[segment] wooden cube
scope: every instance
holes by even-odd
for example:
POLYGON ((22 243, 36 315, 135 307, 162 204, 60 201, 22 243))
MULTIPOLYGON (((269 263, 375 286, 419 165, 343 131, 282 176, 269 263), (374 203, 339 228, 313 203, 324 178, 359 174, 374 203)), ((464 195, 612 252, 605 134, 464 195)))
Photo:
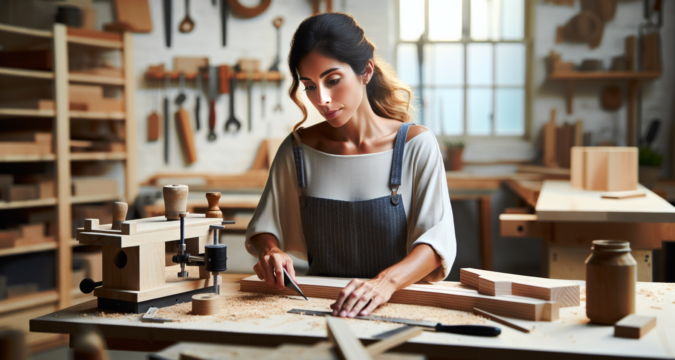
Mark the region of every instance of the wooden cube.
POLYGON ((103 246, 103 287, 111 289, 139 291, 152 289, 165 285, 165 242, 155 243, 123 248, 103 246))
POLYGON ((571 183, 573 187, 582 188, 586 190, 597 191, 629 191, 637 189, 638 179, 638 149, 635 147, 573 147, 571 153, 571 183))

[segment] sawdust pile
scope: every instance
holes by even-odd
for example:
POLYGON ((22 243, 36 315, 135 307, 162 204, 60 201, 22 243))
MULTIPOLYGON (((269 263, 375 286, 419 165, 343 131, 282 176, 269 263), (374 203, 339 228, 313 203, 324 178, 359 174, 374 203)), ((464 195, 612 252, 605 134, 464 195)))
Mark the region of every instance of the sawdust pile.
MULTIPOLYGON (((320 310, 331 310, 329 306, 333 303, 333 299, 310 298, 309 302, 291 296, 239 292, 232 294, 221 294, 221 310, 217 315, 209 316, 192 315, 192 304, 188 302, 158 309, 156 317, 169 318, 176 322, 199 322, 203 321, 214 322, 235 322, 251 320, 267 319, 273 316, 282 315, 294 308, 302 308, 320 310)), ((447 325, 458 324, 484 324, 486 320, 478 316, 465 312, 450 310, 434 307, 398 304, 383 304, 372 315, 412 319, 420 321, 425 320, 437 321, 447 325)), ((126 314, 97 312, 96 316, 104 318, 118 319, 139 320, 143 314, 126 314)))

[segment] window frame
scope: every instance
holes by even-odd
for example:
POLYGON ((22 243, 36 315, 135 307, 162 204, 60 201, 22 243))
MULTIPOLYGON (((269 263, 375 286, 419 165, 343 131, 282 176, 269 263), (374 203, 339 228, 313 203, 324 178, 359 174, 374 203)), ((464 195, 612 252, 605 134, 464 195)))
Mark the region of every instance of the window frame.
MULTIPOLYGON (((424 32, 425 38, 424 45, 431 44, 461 44, 463 48, 464 63, 463 76, 463 84, 459 86, 445 86, 437 88, 455 88, 463 90, 463 134, 448 135, 435 133, 436 137, 443 141, 465 141, 473 139, 507 139, 532 140, 532 111, 531 107, 532 101, 534 72, 533 65, 533 46, 534 12, 536 4, 535 0, 524 0, 524 36, 522 40, 470 40, 471 13, 470 12, 471 0, 462 0, 462 39, 457 41, 429 41, 429 0, 424 0, 424 11, 425 21, 424 32), (492 84, 483 86, 472 86, 472 88, 492 88, 493 120, 496 92, 496 88, 520 88, 520 86, 496 86, 496 44, 505 43, 525 44, 525 80, 523 85, 524 97, 523 111, 524 115, 523 135, 495 135, 494 119, 491 127, 491 133, 487 135, 468 135, 467 100, 469 86, 467 82, 467 49, 469 44, 482 44, 493 45, 492 57, 492 84)), ((394 50, 394 66, 398 70, 398 48, 400 44, 411 44, 415 45, 418 41, 406 41, 401 39, 400 28, 400 0, 394 0, 395 6, 395 26, 396 38, 394 50)), ((425 84, 423 89, 435 90, 437 86, 425 84)))

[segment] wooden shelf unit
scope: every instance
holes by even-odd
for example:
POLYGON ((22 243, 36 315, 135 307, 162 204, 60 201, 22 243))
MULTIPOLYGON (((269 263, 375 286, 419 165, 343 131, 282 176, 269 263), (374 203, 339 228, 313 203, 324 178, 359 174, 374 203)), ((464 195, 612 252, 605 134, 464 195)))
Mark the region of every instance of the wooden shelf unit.
POLYGON ((576 81, 628 81, 627 124, 627 146, 636 146, 637 142, 636 133, 636 111, 637 95, 642 81, 653 80, 661 76, 661 72, 625 71, 590 71, 586 72, 576 71, 561 71, 549 73, 547 79, 549 81, 567 81, 566 98, 567 115, 572 114, 573 108, 574 87, 576 81))
MULTIPOLYGON (((55 198, 13 202, 0 202, 0 212, 12 209, 50 206, 54 209, 57 226, 56 241, 11 248, 0 249, 0 256, 8 256, 46 251, 54 251, 56 270, 46 276, 56 276, 56 289, 0 301, 0 325, 28 331, 28 319, 70 306, 89 298, 78 295, 72 283, 72 249, 79 245, 72 237, 72 204, 121 200, 132 203, 138 192, 138 183, 136 179, 135 88, 132 35, 128 33, 120 34, 68 28, 60 24, 55 24, 52 31, 36 30, 8 25, 0 24, 0 42, 4 46, 3 51, 34 49, 51 49, 53 58, 51 71, 39 71, 0 67, 0 78, 13 77, 20 81, 34 79, 48 81, 53 84, 55 110, 42 110, 5 107, 0 108, 0 122, 20 118, 25 122, 37 118, 53 118, 54 155, 22 155, 0 154, 0 163, 21 162, 54 161, 55 198), (71 161, 122 161, 124 168, 124 194, 113 196, 73 197, 71 186, 71 161), (125 121, 126 152, 70 153, 70 133, 71 119, 82 119, 98 121, 110 120, 125 121), (125 112, 112 113, 69 111, 69 83, 83 83, 118 86, 122 87, 125 112), (69 73, 68 64, 69 52, 81 51, 82 47, 93 47, 95 51, 121 51, 123 77, 69 73)), ((30 349, 42 351, 54 346, 63 345, 63 338, 30 333, 26 339, 30 349)))

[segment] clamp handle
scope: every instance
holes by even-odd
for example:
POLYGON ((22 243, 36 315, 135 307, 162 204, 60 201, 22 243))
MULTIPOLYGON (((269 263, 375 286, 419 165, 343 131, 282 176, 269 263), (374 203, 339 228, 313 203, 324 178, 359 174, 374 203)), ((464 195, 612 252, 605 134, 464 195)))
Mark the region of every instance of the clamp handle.
POLYGON ((80 283, 79 287, 82 293, 87 294, 93 292, 95 288, 102 286, 102 281, 95 282, 90 278, 84 278, 80 283))

